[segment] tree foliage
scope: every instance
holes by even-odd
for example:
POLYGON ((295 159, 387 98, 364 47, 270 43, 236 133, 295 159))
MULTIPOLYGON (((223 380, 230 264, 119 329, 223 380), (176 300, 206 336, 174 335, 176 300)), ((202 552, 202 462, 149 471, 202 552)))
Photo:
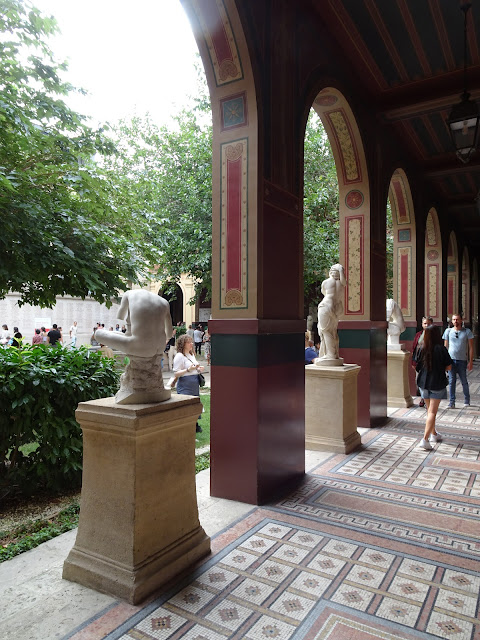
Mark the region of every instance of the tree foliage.
POLYGON ((85 118, 68 107, 65 101, 74 88, 62 79, 67 64, 57 62, 47 43, 48 38, 58 29, 54 18, 43 17, 38 9, 20 0, 0 0, 0 210, 2 221, 0 237, 0 298, 11 290, 20 292, 22 301, 52 307, 56 295, 89 296, 108 305, 111 298, 124 288, 128 280, 137 281, 144 269, 145 259, 151 257, 150 249, 144 242, 144 231, 127 211, 113 207, 112 196, 117 186, 102 174, 96 161, 100 156, 110 154, 115 150, 104 129, 94 130, 87 125, 85 118))
POLYGON ((317 114, 311 110, 306 129, 304 151, 304 296, 306 309, 312 303, 317 303, 321 297, 320 289, 321 283, 327 276, 330 266, 339 262, 339 205, 338 184, 334 157, 327 135, 317 114))
POLYGON ((182 274, 187 274, 194 279, 197 298, 204 287, 210 295, 211 287, 212 194, 212 131, 210 105, 206 95, 205 81, 201 81, 195 108, 181 110, 172 120, 170 124, 159 127, 147 116, 134 118, 129 121, 123 121, 113 130, 119 154, 105 158, 105 168, 112 181, 116 180, 115 206, 119 209, 127 207, 133 217, 141 218, 148 228, 147 239, 155 253, 155 272, 157 277, 172 283, 179 281, 182 274))

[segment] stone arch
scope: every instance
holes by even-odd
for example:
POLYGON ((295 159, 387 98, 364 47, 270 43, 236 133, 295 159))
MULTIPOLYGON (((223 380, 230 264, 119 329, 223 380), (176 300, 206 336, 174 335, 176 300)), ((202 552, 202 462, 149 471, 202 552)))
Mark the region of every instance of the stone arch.
POLYGON ((329 86, 321 90, 314 100, 313 107, 321 119, 330 141, 335 160, 339 190, 340 246, 340 262, 345 266, 347 281, 345 296, 344 319, 366 320, 370 318, 370 195, 367 167, 363 144, 355 117, 346 99, 340 91, 329 86))
POLYGON ((459 298, 458 293, 459 270, 458 257, 458 247, 455 233, 452 231, 449 236, 447 254, 447 316, 451 319, 452 314, 459 312, 458 305, 459 298))
POLYGON ((212 317, 217 319, 257 318, 257 210, 258 182, 256 158, 258 147, 257 100, 249 54, 242 26, 234 1, 230 0, 182 0, 192 26, 204 67, 210 92, 213 120, 213 146, 212 165, 213 187, 212 218, 212 317))
POLYGON ((425 243, 425 309, 423 315, 432 316, 434 323, 443 323, 442 312, 442 242, 438 215, 435 209, 431 208, 427 216, 426 224, 425 243))
POLYGON ((462 304, 462 313, 464 321, 469 324, 471 323, 471 310, 470 306, 471 298, 471 285, 470 262, 468 249, 466 246, 463 251, 462 264, 462 296, 461 300, 462 304))
POLYGON ((416 326, 416 279, 411 272, 416 262, 416 233, 414 208, 409 181, 403 169, 398 168, 393 174, 391 179, 388 196, 392 211, 393 233, 393 286, 394 298, 401 308, 406 323, 413 322, 416 326))

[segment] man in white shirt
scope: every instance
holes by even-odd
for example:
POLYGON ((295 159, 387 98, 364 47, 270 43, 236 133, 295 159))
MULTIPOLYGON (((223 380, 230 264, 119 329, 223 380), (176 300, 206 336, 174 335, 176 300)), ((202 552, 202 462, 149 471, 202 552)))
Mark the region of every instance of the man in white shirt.
POLYGON ((203 329, 201 325, 198 325, 194 332, 195 354, 201 355, 201 348, 203 341, 203 337, 204 333, 202 329, 203 329))
POLYGON ((77 335, 77 321, 74 321, 72 326, 70 328, 69 333, 71 340, 71 347, 74 348, 76 347, 77 335))
POLYGON ((473 370, 473 353, 474 349, 473 345, 474 337, 470 329, 463 327, 463 320, 461 314, 453 314, 452 319, 453 327, 446 329, 443 335, 444 343, 453 362, 451 369, 448 373, 449 377, 449 408, 455 408, 456 390, 456 378, 458 373, 462 386, 464 394, 464 407, 470 407, 470 397, 469 386, 467 378, 467 371, 473 370))

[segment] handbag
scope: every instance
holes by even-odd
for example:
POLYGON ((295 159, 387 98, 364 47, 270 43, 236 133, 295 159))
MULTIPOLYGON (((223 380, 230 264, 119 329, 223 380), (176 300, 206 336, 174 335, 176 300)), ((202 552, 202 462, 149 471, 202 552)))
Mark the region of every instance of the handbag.
POLYGON ((177 382, 177 378, 176 376, 172 376, 168 381, 166 387, 170 389, 175 388, 177 382))
POLYGON ((203 374, 201 373, 198 374, 199 380, 199 385, 200 387, 204 387, 205 385, 205 378, 203 374))

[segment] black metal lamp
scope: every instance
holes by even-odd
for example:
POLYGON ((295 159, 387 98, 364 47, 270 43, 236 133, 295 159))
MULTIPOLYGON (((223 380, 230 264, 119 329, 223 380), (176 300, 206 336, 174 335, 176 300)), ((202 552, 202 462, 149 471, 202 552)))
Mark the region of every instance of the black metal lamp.
POLYGON ((464 13, 464 90, 461 98, 461 102, 453 107, 447 121, 454 146, 455 146, 457 156, 462 162, 467 163, 471 155, 476 148, 478 137, 480 118, 479 110, 476 102, 472 101, 467 90, 467 15, 472 3, 468 1, 461 4, 461 9, 464 13))

